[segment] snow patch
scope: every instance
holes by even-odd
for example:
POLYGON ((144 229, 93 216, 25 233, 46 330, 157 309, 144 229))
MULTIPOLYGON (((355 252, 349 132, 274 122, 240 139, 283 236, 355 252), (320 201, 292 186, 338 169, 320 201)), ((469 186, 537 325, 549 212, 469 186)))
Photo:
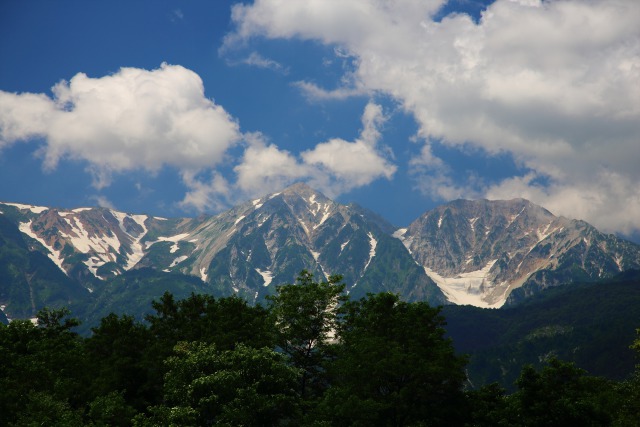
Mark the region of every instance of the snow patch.
POLYGON ((174 243, 170 249, 170 253, 174 253, 179 250, 178 242, 185 239, 189 236, 189 232, 177 235, 168 237, 158 237, 158 240, 151 242, 146 242, 145 249, 150 249, 148 248, 156 243, 168 241, 174 243))
POLYGON ((407 231, 407 228, 400 228, 393 233, 392 236, 400 240, 411 255, 412 252, 410 248, 411 244, 413 240, 413 237, 409 238, 406 238, 405 235, 407 231))
POLYGON ((544 229, 537 229, 536 231, 536 235, 538 239, 537 244, 545 239, 551 234, 556 231, 555 229, 550 232, 549 233, 549 229, 552 223, 550 221, 550 223, 546 225, 544 229))
POLYGON ((21 210, 28 210, 32 212, 32 213, 39 214, 50 209, 47 207, 35 206, 16 203, 4 203, 7 205, 16 207, 21 210))
POLYGON ((258 227, 261 227, 270 217, 270 215, 264 215, 259 218, 258 227))
POLYGON ((438 221, 438 228, 440 228, 443 220, 443 218, 441 215, 438 221))
POLYGON ((312 251, 310 251, 315 261, 318 262, 319 257, 320 253, 321 252, 317 252, 310 250, 312 251))
POLYGON ((407 231, 407 228, 399 228, 401 229, 397 229, 392 235, 394 237, 398 239, 403 240, 405 235, 407 231))
POLYGON ((370 247, 369 258, 365 266, 363 272, 364 270, 365 272, 373 258, 376 254, 377 241, 374 237, 370 231, 368 234, 370 247))
POLYGON ((30 237, 36 240, 44 246, 49 252, 48 256, 66 275, 67 273, 63 267, 62 263, 63 259, 61 255, 61 251, 57 251, 52 247, 47 244, 45 240, 41 238, 34 233, 31 228, 32 221, 25 223, 20 223, 19 230, 30 237))
POLYGON ((241 216, 237 219, 236 220, 234 223, 234 225, 237 225, 240 221, 246 217, 247 216, 243 215, 241 216))
POLYGON ((323 216, 318 224, 313 227, 315 229, 322 225, 330 216, 330 207, 329 205, 325 205, 324 208, 324 212, 323 216))
POLYGON ((341 244, 341 247, 340 252, 342 252, 346 246, 350 241, 351 240, 347 240, 347 241, 341 244))
MULTIPOLYGON (((64 219, 72 229, 73 234, 67 234, 60 232, 61 236, 68 240, 77 250, 83 253, 87 253, 93 251, 110 261, 114 259, 111 248, 117 253, 120 249, 120 242, 115 234, 98 236, 90 236, 81 221, 76 217, 69 218, 65 217, 64 219)), ((103 263, 106 262, 103 258, 103 263)))
POLYGON ((148 231, 145 222, 149 217, 145 215, 131 215, 117 211, 111 210, 111 214, 118 220, 120 229, 130 237, 132 241, 130 246, 132 253, 127 255, 127 263, 124 268, 128 270, 137 264, 141 260, 144 255, 144 250, 143 246, 140 242, 143 237, 145 236, 148 231), (142 227, 143 231, 136 238, 127 232, 124 226, 124 219, 128 217, 142 227))
POLYGON ((509 218, 509 222, 507 226, 507 227, 511 225, 522 213, 525 209, 524 205, 523 207, 518 214, 514 215, 513 215, 509 218))
POLYGON ((480 217, 476 217, 468 220, 470 224, 472 231, 476 232, 475 231, 475 223, 479 218, 480 217))
POLYGON ((173 268, 174 267, 188 258, 188 256, 181 256, 174 259, 174 260, 169 267, 169 268, 173 268))
POLYGON ((94 208, 82 207, 80 208, 76 208, 72 210, 72 212, 77 213, 85 211, 89 211, 93 209, 94 208))
POLYGON ((205 269, 204 267, 200 269, 200 276, 203 282, 206 282, 208 277, 207 273, 206 272, 206 267, 205 269))
POLYGON ((271 271, 267 270, 263 271, 258 268, 255 268, 255 271, 263 277, 264 282, 263 286, 266 287, 271 283, 273 278, 273 274, 271 271))
POLYGON ((460 274, 453 277, 444 277, 425 266, 424 269, 427 274, 438 286, 443 292, 449 301, 459 305, 470 305, 483 308, 498 308, 505 304, 506 298, 506 294, 498 301, 492 304, 486 302, 482 299, 486 295, 484 288, 493 288, 493 284, 487 277, 489 272, 498 259, 489 262, 481 269, 476 271, 460 274))

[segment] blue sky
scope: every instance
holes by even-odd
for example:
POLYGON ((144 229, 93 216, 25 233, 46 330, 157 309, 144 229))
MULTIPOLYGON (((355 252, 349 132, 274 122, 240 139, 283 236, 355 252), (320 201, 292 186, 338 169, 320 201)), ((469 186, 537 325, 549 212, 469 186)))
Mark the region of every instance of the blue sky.
POLYGON ((130 212, 177 216, 216 212, 302 180, 340 202, 357 202, 401 227, 438 204, 457 198, 527 198, 560 215, 587 220, 602 230, 637 237, 640 223, 640 3, 634 0, 612 0, 608 2, 515 0, 400 0, 212 1, 0 1, 0 200, 63 207, 102 205, 130 212))

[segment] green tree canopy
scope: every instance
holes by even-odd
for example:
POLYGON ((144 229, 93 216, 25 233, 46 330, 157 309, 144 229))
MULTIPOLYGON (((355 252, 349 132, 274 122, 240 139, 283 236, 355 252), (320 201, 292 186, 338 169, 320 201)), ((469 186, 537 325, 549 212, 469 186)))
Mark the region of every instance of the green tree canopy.
POLYGON ((262 426, 285 425, 295 418, 298 398, 295 390, 297 382, 298 371, 285 363, 283 356, 267 348, 257 349, 240 344, 235 349, 220 351, 212 344, 180 342, 175 348, 175 355, 167 359, 168 372, 165 378, 165 396, 166 404, 153 409, 153 416, 143 422, 143 417, 138 417, 139 425, 174 425, 189 426, 216 425, 237 426, 241 425, 262 426))
POLYGON ((331 364, 332 386, 321 405, 322 416, 329 419, 333 425, 370 425, 374 426, 433 425, 461 425, 465 414, 462 387, 465 377, 464 371, 465 359, 456 356, 450 341, 444 338, 443 319, 439 314, 439 309, 430 307, 427 303, 409 303, 400 301, 397 295, 383 293, 347 303, 344 308, 344 319, 339 330, 339 343, 336 350, 336 360, 331 364))
POLYGON ((290 362, 293 366, 302 370, 300 390, 303 397, 321 392, 323 386, 322 373, 322 363, 327 355, 326 350, 338 327, 338 314, 340 306, 347 298, 343 293, 345 285, 341 283, 342 277, 337 275, 330 276, 327 281, 317 282, 313 280, 313 275, 307 271, 302 271, 297 280, 297 284, 288 284, 276 287, 276 295, 267 296, 269 310, 275 326, 277 346, 289 357, 290 362))

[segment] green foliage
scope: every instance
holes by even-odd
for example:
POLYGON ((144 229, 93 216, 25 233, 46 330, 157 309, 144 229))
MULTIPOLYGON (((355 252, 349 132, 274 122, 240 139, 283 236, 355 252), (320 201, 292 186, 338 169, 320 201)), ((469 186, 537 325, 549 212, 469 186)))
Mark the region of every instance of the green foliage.
POLYGON ((444 306, 443 313, 447 319, 447 334, 452 338, 458 352, 470 355, 468 370, 471 383, 476 386, 493 382, 497 382, 509 391, 513 391, 515 382, 523 366, 529 364, 539 369, 552 357, 574 362, 579 367, 593 374, 621 381, 632 372, 635 364, 634 353, 628 346, 633 341, 640 314, 640 279, 638 275, 627 274, 615 279, 596 284, 579 284, 546 291, 544 295, 516 307, 497 310, 458 306, 444 306))
POLYGON ((518 391, 509 397, 511 409, 508 415, 514 425, 527 426, 603 426, 612 424, 616 408, 613 385, 610 381, 595 377, 588 376, 585 371, 577 368, 573 364, 553 359, 540 371, 536 371, 532 366, 525 366, 517 382, 518 391))
POLYGON ((84 304, 88 296, 88 291, 66 275, 45 255, 37 250, 31 251, 33 247, 42 248, 41 244, 20 232, 16 224, 5 217, 12 214, 8 211, 0 217, 0 299, 6 306, 5 311, 15 318, 31 318, 35 316, 38 308, 43 306, 60 307, 71 304, 84 304))
POLYGON ((116 392, 111 392, 107 394, 99 396, 89 404, 88 414, 93 423, 97 427, 104 427, 108 426, 123 427, 130 426, 132 418, 136 415, 136 411, 127 403, 122 393, 116 392))
MULTIPOLYGON (((192 294, 208 293, 204 283, 199 278, 175 273, 159 272, 149 268, 143 268, 129 271, 106 281, 102 286, 98 287, 92 295, 92 301, 80 314, 85 324, 92 326, 99 324, 100 320, 113 312, 117 314, 127 314, 136 316, 137 320, 142 320, 145 316, 153 312, 150 301, 160 298, 167 291, 179 299, 187 298, 192 294)), ((85 329, 81 329, 81 332, 89 332, 89 326, 85 329)))
POLYGON ((304 269, 298 278, 296 285, 290 284, 277 287, 275 295, 268 296, 269 308, 276 330, 276 344, 289 358, 291 364, 302 371, 300 386, 301 395, 305 397, 310 393, 319 393, 322 388, 322 364, 327 355, 327 346, 332 335, 338 327, 338 312, 340 305, 346 298, 343 294, 344 286, 341 282, 341 276, 330 276, 328 281, 314 282, 312 274, 304 269))
POLYGON ((44 425, 48 426, 71 427, 80 427, 84 426, 81 412, 71 408, 67 401, 61 400, 55 396, 46 392, 30 391, 26 398, 24 406, 19 413, 16 422, 8 425, 18 427, 39 427, 44 425))
MULTIPOLYGON (((252 306, 238 297, 224 298, 195 294, 179 300, 168 292, 153 304, 145 323, 129 315, 108 314, 86 339, 75 333, 78 323, 66 309, 45 309, 38 313, 38 322, 16 321, 0 326, 0 426, 199 426, 203 425, 248 426, 523 426, 637 426, 640 415, 640 367, 624 381, 616 382, 589 374, 575 365, 550 357, 541 367, 527 366, 521 369, 512 394, 496 383, 467 390, 466 359, 456 355, 451 341, 445 335, 443 312, 423 302, 403 302, 396 294, 380 293, 350 302, 339 275, 317 283, 310 272, 302 271, 296 284, 281 285, 268 300, 268 307, 252 306)), ((582 326, 566 327, 565 317, 553 311, 558 301, 553 298, 544 303, 548 310, 528 327, 504 323, 497 311, 490 312, 489 322, 496 330, 476 336, 476 341, 497 339, 505 334, 520 336, 520 346, 535 353, 541 341, 567 338, 582 326)), ((466 310, 459 327, 474 328, 475 312, 466 310)), ((629 351, 640 353, 640 338, 636 337, 629 351)))
POLYGON ((422 423, 429 425, 460 425, 464 416, 464 398, 461 388, 465 379, 464 369, 465 359, 455 356, 453 346, 444 338, 443 319, 439 314, 439 310, 424 303, 408 303, 400 301, 397 295, 383 293, 345 304, 344 318, 339 331, 340 342, 337 346, 335 361, 331 364, 332 386, 321 405, 323 416, 327 417, 333 425, 415 425, 422 423))
MULTIPOLYGON (((89 359, 92 363, 94 376, 88 392, 97 399, 101 397, 124 391, 124 398, 134 407, 140 411, 160 398, 158 390, 161 386, 158 381, 153 381, 152 366, 149 366, 147 353, 152 344, 151 335, 146 326, 136 322, 132 316, 118 316, 113 313, 101 320, 100 326, 92 329, 93 335, 85 341, 85 350, 89 359)), ((96 405, 114 404, 115 395, 109 402, 96 402, 96 405)))
POLYGON ((286 365, 283 356, 267 348, 257 349, 240 344, 233 350, 219 351, 212 344, 182 342, 175 347, 175 355, 168 358, 166 362, 169 370, 165 378, 165 396, 167 404, 172 410, 156 410, 156 414, 162 416, 166 424, 187 425, 237 425, 270 426, 288 422, 295 413, 297 397, 294 390, 298 374, 297 370, 286 365))
POLYGON ((77 324, 76 320, 66 318, 68 310, 53 310, 43 309, 39 313, 37 326, 29 321, 15 321, 6 326, 0 326, 0 404, 0 426, 15 423, 19 416, 21 421, 16 425, 33 425, 38 419, 38 414, 44 415, 50 413, 51 418, 42 418, 51 421, 51 425, 58 425, 68 418, 70 420, 75 417, 73 408, 82 400, 87 378, 85 374, 87 366, 82 341, 70 328, 77 324))

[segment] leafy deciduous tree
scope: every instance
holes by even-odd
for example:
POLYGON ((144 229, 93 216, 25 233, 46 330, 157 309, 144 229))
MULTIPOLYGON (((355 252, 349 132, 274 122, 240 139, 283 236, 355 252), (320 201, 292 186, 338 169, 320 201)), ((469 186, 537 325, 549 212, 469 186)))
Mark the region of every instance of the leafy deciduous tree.
POLYGON ((302 370, 300 393, 304 398, 321 393, 323 388, 322 369, 322 363, 327 355, 326 350, 338 326, 338 311, 341 303, 345 301, 344 286, 341 282, 342 277, 338 275, 330 276, 327 281, 317 282, 313 280, 313 275, 305 270, 300 273, 296 284, 288 284, 276 287, 276 295, 267 296, 268 306, 276 328, 276 344, 289 358, 290 362, 293 366, 302 370))

